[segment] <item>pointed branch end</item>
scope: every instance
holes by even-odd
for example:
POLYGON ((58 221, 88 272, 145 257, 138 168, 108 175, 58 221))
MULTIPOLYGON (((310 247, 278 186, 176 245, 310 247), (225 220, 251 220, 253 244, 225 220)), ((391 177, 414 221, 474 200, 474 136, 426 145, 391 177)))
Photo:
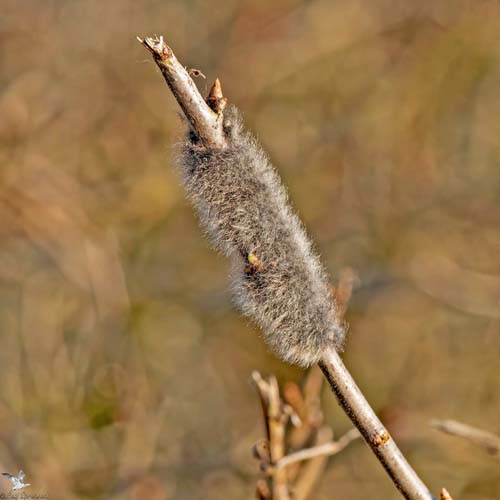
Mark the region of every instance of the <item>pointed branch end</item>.
POLYGON ((217 77, 206 99, 207 103, 212 110, 217 113, 222 113, 225 108, 227 104, 227 98, 223 96, 220 80, 217 77))
POLYGON ((451 496, 448 491, 444 488, 443 487, 440 493, 440 500, 453 500, 451 496))

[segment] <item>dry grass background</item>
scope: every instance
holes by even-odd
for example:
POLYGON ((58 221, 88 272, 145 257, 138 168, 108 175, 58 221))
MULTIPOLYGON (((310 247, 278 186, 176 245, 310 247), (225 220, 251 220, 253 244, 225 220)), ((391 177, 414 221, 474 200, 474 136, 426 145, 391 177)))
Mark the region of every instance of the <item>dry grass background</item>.
MULTIPOLYGON (((136 34, 164 33, 183 63, 201 69, 209 79, 198 81, 204 89, 219 75, 226 95, 244 111, 247 120, 279 167, 294 201, 333 276, 345 265, 357 270, 361 280, 347 315, 352 327, 345 357, 359 383, 425 481, 436 491, 444 484, 460 500, 500 499, 499 463, 467 443, 437 433, 428 427, 429 418, 453 418, 500 432, 500 322, 500 64, 500 2, 483 0, 399 1, 394 0, 160 1, 3 1, 0 22, 0 469, 14 472, 23 467, 34 492, 48 492, 51 499, 245 499, 251 496, 257 471, 249 447, 262 433, 259 408, 248 378, 252 369, 276 373, 281 381, 302 379, 303 372, 284 366, 267 353, 255 331, 230 308, 225 262, 211 251, 201 235, 171 165, 170 145, 179 139, 182 128, 176 106, 153 63, 134 38, 136 34)), ((333 459, 316 491, 315 499, 398 499, 379 465, 360 442, 333 459)), ((338 434, 350 426, 330 395, 325 394, 327 415, 338 434)))

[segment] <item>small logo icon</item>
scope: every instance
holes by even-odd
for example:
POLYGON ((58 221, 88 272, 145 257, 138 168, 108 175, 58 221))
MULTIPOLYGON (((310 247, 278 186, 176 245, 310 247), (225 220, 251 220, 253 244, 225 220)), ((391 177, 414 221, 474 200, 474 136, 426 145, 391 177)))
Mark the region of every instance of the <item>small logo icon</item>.
POLYGON ((12 483, 12 490, 20 490, 29 486, 31 485, 28 483, 24 483, 25 475, 24 471, 20 470, 17 476, 14 475, 6 472, 0 474, 5 477, 9 478, 12 483))

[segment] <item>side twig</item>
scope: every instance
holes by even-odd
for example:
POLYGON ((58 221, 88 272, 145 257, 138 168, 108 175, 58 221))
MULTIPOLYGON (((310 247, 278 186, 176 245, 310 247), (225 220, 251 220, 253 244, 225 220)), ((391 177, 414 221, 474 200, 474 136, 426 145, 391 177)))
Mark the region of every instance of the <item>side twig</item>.
MULTIPOLYGON (((262 445, 254 447, 254 453, 260 458, 263 465, 269 464, 266 468, 266 472, 271 478, 271 497, 275 500, 289 500, 288 482, 286 470, 275 467, 285 455, 285 432, 288 415, 284 410, 280 397, 278 384, 276 378, 272 375, 266 380, 255 370, 252 374, 252 379, 258 391, 260 398, 266 426, 266 433, 268 438, 267 445, 263 447, 262 445)), ((259 482, 256 488, 261 489, 259 482)))
MULTIPOLYGON (((279 388, 275 376, 264 378, 255 370, 251 376, 259 394, 264 416, 267 438, 258 441, 253 447, 253 454, 260 462, 260 467, 265 476, 256 483, 256 499, 287 500, 291 498, 295 500, 307 500, 313 491, 329 457, 338 454, 360 435, 356 429, 352 429, 345 434, 337 441, 332 441, 333 433, 329 427, 314 428, 307 426, 307 407, 303 408, 302 417, 298 415, 294 408, 281 400, 279 388), (290 447, 290 442, 294 432, 303 427, 311 430, 310 438, 313 442, 313 446, 286 454, 290 447)), ((308 400, 307 395, 303 395, 297 385, 301 401, 308 400)), ((309 377, 303 390, 311 388, 311 381, 309 377)))
MULTIPOLYGON (((328 462, 329 455, 321 455, 302 463, 294 464, 297 468, 297 476, 293 485, 293 490, 294 500, 306 500, 312 497, 313 494, 328 462)), ((313 443, 316 447, 331 441, 333 437, 333 433, 330 427, 324 426, 317 430, 313 443)), ((288 467, 290 470, 294 465, 288 467)))
MULTIPOLYGON (((283 396, 285 400, 294 410, 300 418, 300 424, 289 429, 287 442, 290 454, 302 450, 308 445, 315 447, 332 442, 333 433, 330 427, 323 425, 324 418, 321 403, 321 396, 324 378, 318 366, 313 366, 308 373, 302 389, 296 383, 290 382, 286 383, 283 390, 283 396)), ((302 462, 292 462, 287 467, 287 472, 294 500, 306 500, 310 498, 328 462, 328 455, 319 455, 302 462)))
POLYGON ((276 469, 280 469, 288 466, 291 464, 320 456, 329 456, 337 454, 345 448, 352 441, 360 437, 359 431, 356 429, 351 429, 337 441, 330 442, 310 448, 304 449, 288 455, 284 457, 276 463, 276 469))
MULTIPOLYGON (((325 352, 323 359, 319 364, 341 406, 356 426, 388 473, 396 486, 405 498, 413 500, 430 500, 432 497, 428 490, 408 463, 358 388, 337 352, 332 348, 329 352, 325 352)), ((188 73, 175 57, 171 48, 166 45, 162 37, 140 39, 139 42, 149 50, 188 120, 200 139, 206 146, 221 149, 226 147, 221 118, 224 102, 219 82, 214 85, 215 89, 209 95, 208 104, 203 99, 188 73), (213 105, 214 98, 216 106, 213 105)), ((275 451, 274 459, 278 459, 279 452, 275 451)))
POLYGON ((494 434, 471 426, 454 420, 436 420, 431 421, 430 425, 437 430, 452 435, 465 439, 487 450, 490 454, 495 455, 500 454, 500 436, 494 434))

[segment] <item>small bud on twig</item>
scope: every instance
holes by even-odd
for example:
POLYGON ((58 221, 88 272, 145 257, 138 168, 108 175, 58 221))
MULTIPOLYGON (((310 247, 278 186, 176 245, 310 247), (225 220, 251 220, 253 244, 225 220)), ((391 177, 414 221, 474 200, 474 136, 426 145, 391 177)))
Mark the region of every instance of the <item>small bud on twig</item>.
POLYGON ((227 104, 227 98, 223 96, 222 91, 220 80, 217 78, 214 83, 207 97, 206 101, 210 108, 217 113, 221 113, 225 108, 227 104))
POLYGON ((440 500, 453 500, 451 496, 448 491, 444 488, 443 487, 440 493, 440 500))

